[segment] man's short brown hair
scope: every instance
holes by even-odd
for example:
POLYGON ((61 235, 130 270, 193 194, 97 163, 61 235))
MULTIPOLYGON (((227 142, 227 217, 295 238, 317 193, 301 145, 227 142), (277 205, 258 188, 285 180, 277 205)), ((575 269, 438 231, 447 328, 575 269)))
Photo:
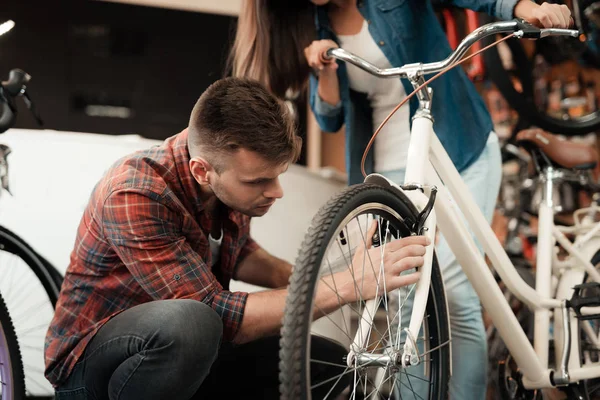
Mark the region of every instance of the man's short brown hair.
POLYGON ((207 159, 219 174, 226 167, 222 161, 225 155, 241 148, 255 152, 276 165, 296 161, 300 153, 302 140, 296 133, 296 127, 289 108, 265 89, 261 84, 253 80, 237 78, 225 78, 214 83, 202 94, 194 107, 189 122, 188 145, 191 157, 199 155, 207 159))

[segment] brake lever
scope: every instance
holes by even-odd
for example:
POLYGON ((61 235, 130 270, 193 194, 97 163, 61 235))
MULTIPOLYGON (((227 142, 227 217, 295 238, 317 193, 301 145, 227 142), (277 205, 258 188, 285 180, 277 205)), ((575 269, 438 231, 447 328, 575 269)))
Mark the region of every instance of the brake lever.
POLYGON ((23 91, 22 96, 23 94, 24 101, 28 109, 30 110, 38 125, 42 126, 44 125, 43 121, 36 108, 28 92, 27 91, 23 91))
POLYGON ((541 37, 542 31, 541 29, 537 27, 523 19, 516 19, 518 29, 515 33, 515 37, 520 38, 538 39, 541 37))

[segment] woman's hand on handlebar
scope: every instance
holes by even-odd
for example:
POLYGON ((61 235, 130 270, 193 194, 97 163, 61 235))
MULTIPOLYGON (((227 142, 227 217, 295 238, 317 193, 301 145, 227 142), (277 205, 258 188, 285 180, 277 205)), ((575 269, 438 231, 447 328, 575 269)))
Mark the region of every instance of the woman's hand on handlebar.
POLYGON ((336 71, 338 67, 336 60, 332 58, 325 58, 325 54, 329 48, 337 48, 338 46, 333 40, 319 40, 311 42, 313 43, 304 49, 306 59, 309 65, 319 75, 318 96, 326 103, 332 105, 336 105, 340 102, 339 83, 336 71))
POLYGON ((309 46, 304 49, 304 53, 309 66, 317 71, 335 71, 338 67, 336 60, 332 58, 327 59, 324 55, 329 48, 337 48, 338 46, 334 41, 326 39, 324 40, 317 40, 312 42, 309 46))
POLYGON ((538 27, 539 28, 561 28, 565 29, 570 27, 573 23, 570 10, 565 4, 553 4, 545 2, 539 5, 529 0, 521 0, 516 4, 514 11, 515 17, 521 18, 538 27))

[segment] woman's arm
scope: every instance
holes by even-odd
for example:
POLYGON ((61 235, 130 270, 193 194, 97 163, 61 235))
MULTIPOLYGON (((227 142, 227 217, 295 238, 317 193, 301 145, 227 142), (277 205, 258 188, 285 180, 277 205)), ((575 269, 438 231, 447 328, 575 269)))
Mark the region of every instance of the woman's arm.
POLYGON ((570 24, 570 11, 566 5, 544 3, 540 5, 531 0, 446 0, 441 2, 452 4, 458 7, 471 9, 477 11, 485 12, 500 19, 509 20, 515 17, 524 19, 537 26, 547 28, 553 27, 558 28, 567 28, 570 24))
POLYGON ((316 73, 310 75, 310 104, 319 125, 323 131, 330 132, 336 132, 343 126, 343 112, 341 103, 339 81, 337 73, 338 65, 335 60, 323 60, 322 55, 327 49, 338 46, 333 40, 319 40, 313 42, 304 50, 307 61, 309 65, 316 73))
POLYGON ((539 27, 548 28, 567 28, 572 25, 571 13, 569 9, 566 5, 545 3, 539 5, 532 1, 526 0, 521 0, 516 5, 514 9, 514 15, 515 17, 524 19, 533 24, 539 27))

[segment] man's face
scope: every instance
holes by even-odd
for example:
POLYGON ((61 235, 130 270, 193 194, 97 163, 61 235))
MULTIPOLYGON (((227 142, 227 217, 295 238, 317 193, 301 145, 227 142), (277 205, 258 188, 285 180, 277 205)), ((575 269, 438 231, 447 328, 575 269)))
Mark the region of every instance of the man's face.
POLYGON ((256 153, 245 149, 240 149, 229 156, 224 170, 220 175, 213 171, 207 175, 208 182, 217 198, 226 205, 235 210, 252 217, 264 216, 277 199, 283 197, 283 191, 279 181, 279 176, 288 169, 289 163, 275 165, 256 153))

